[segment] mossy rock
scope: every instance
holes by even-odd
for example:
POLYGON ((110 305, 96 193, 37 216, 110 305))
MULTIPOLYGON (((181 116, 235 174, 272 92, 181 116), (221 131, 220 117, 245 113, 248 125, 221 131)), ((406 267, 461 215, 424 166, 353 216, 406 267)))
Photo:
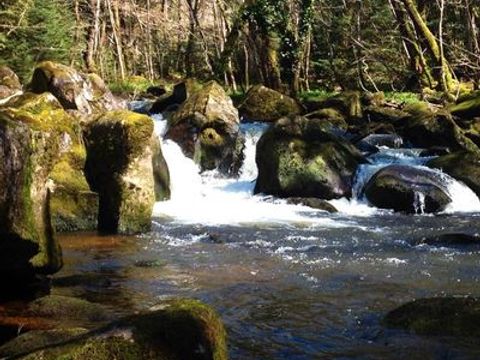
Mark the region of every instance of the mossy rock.
POLYGON ((281 197, 313 197, 323 199, 331 199, 351 196, 351 188, 354 175, 358 166, 364 159, 355 147, 348 142, 337 137, 329 132, 329 125, 320 120, 310 120, 303 117, 283 118, 272 127, 264 133, 257 145, 256 161, 259 171, 255 192, 269 194, 281 197))
POLYGON ((336 109, 330 108, 326 108, 324 109, 320 109, 306 115, 307 118, 312 119, 322 120, 327 122, 336 127, 343 130, 348 130, 348 124, 346 121, 345 117, 341 112, 336 109))
POLYGON ((239 108, 240 113, 246 120, 251 121, 273 122, 283 117, 298 115, 302 113, 302 107, 292 98, 274 90, 261 85, 255 85, 247 93, 243 102, 239 108))
POLYGON ((116 100, 100 78, 96 75, 89 76, 78 71, 71 67, 62 64, 46 61, 37 65, 32 77, 29 87, 32 92, 40 94, 46 92, 52 93, 59 101, 65 109, 77 110, 81 113, 86 115, 94 113, 123 108, 124 104, 116 100))
POLYGON ((150 109, 150 113, 153 114, 163 113, 164 112, 173 110, 177 108, 181 105, 191 96, 195 93, 199 91, 203 88, 203 84, 194 79, 187 79, 175 85, 171 94, 165 94, 161 96, 152 105, 150 109))
MULTIPOLYGON (((168 178, 168 174, 154 174, 154 166, 163 163, 160 145, 154 131, 153 121, 150 117, 124 110, 120 110, 107 113, 88 125, 85 134, 87 149, 87 157, 85 169, 88 182, 92 190, 99 193, 99 209, 98 226, 100 231, 108 233, 142 233, 150 230, 153 206, 156 200, 169 194, 168 188, 164 188, 168 178)), ((167 171, 166 167, 162 171, 167 171)))
POLYGON ((413 213, 419 213, 423 211, 426 213, 434 213, 444 210, 452 200, 448 194, 448 190, 442 179, 434 172, 403 165, 390 165, 377 172, 369 181, 365 186, 364 193, 370 203, 379 208, 390 209, 400 212, 413 213), (423 210, 421 207, 421 202, 419 196, 423 197, 423 210))
POLYGON ((480 198, 480 155, 476 152, 467 152, 463 151, 441 156, 428 162, 427 166, 441 170, 457 180, 462 182, 469 186, 480 198))
POLYGON ((354 122, 358 120, 362 119, 363 115, 362 98, 362 94, 357 91, 346 91, 326 99, 320 102, 317 106, 318 109, 332 108, 337 110, 343 114, 349 122, 354 122))
POLYGON ((467 119, 471 119, 476 117, 480 117, 480 93, 476 92, 468 98, 466 98, 462 101, 451 107, 450 108, 451 113, 456 116, 467 119))
POLYGON ((193 94, 188 99, 169 120, 169 126, 166 137, 175 141, 180 145, 185 155, 198 162, 202 171, 218 169, 222 172, 228 174, 235 174, 239 169, 243 159, 241 151, 237 153, 237 147, 243 138, 239 134, 239 118, 238 113, 231 100, 220 85, 214 81, 210 81, 200 90, 193 94))
POLYGON ((414 146, 418 147, 427 148, 435 146, 442 146, 450 148, 453 151, 465 150, 475 152, 480 151, 477 145, 465 135, 465 131, 458 126, 453 119, 450 113, 444 110, 440 110, 436 111, 432 109, 425 103, 420 103, 407 106, 404 110, 410 113, 410 117, 405 121, 403 126, 399 126, 398 129, 403 138, 414 146))
POLYGON ((480 303, 479 299, 470 297, 446 297, 444 298, 438 298, 420 299, 406 304, 388 313, 384 319, 384 324, 389 327, 403 329, 418 335, 441 336, 474 337, 480 337, 480 303))
MULTIPOLYGON (((131 360, 135 359, 194 360, 224 360, 228 359, 225 329, 220 318, 212 308, 196 300, 181 299, 167 301, 152 311, 142 314, 133 316, 117 321, 106 327, 89 333, 81 333, 76 336, 73 332, 71 337, 62 342, 51 343, 30 353, 26 353, 19 348, 16 353, 11 354, 21 359, 43 360, 58 359, 88 359, 101 360, 120 359, 131 360)), ((14 350, 8 344, 4 346, 14 350)), ((39 338, 46 338, 44 334, 39 338)), ((19 343, 19 339, 13 341, 19 343)))
POLYGON ((4 66, 0 66, 0 100, 8 98, 16 94, 20 94, 22 90, 22 86, 17 75, 8 67, 4 66))
POLYGON ((287 203, 297 205, 301 205, 324 211, 331 213, 337 213, 338 211, 336 208, 327 201, 321 199, 315 198, 296 198, 292 197, 287 199, 287 203))
POLYGON ((71 119, 64 110, 50 105, 51 95, 45 94, 37 97, 31 102, 22 97, 18 99, 19 108, 3 108, 0 112, 0 164, 0 179, 4 179, 0 196, 0 262, 1 274, 7 278, 6 282, 15 285, 15 278, 27 279, 36 274, 50 274, 58 270, 62 264, 61 250, 55 238, 50 218, 50 201, 51 191, 48 186, 49 175, 57 162, 67 149, 66 144, 72 135, 71 119))

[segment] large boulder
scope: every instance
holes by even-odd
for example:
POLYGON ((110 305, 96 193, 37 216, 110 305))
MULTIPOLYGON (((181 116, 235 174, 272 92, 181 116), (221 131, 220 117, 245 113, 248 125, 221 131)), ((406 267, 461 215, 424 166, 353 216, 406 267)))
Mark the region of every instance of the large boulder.
POLYGON ((105 85, 102 79, 95 75, 88 76, 70 67, 56 63, 47 61, 39 64, 35 70, 30 85, 30 90, 35 93, 51 92, 57 98, 65 109, 76 110, 83 114, 89 114, 123 108, 124 104, 114 98, 114 97, 105 85))
POLYGON ((248 121, 252 121, 273 122, 283 117, 298 115, 302 113, 302 107, 292 98, 274 90, 261 85, 255 85, 247 93, 243 102, 240 106, 239 109, 241 116, 248 121))
POLYGON ((469 297, 446 297, 444 298, 431 298, 415 300, 400 307, 388 313, 384 319, 384 324, 390 327, 403 329, 418 335, 441 336, 480 337, 480 299, 469 297))
POLYGON ((264 133, 257 145, 256 160, 259 171, 255 192, 269 194, 281 197, 312 197, 324 199, 331 199, 351 196, 353 178, 359 163, 365 162, 363 157, 353 145, 329 132, 330 126, 321 120, 312 120, 302 117, 282 118, 264 133))
POLYGON ((436 146, 444 146, 449 148, 453 151, 465 150, 472 151, 479 151, 479 149, 472 140, 466 136, 464 130, 459 127, 454 121, 450 113, 444 110, 433 111, 426 103, 419 103, 405 108, 411 115, 399 129, 404 139, 412 144, 413 146, 425 148, 436 146))
POLYGON ((0 109, 0 184, 0 264, 0 274, 2 284, 15 284, 15 279, 29 280, 36 274, 52 274, 62 267, 62 259, 60 247, 54 236, 51 220, 49 177, 52 170, 62 155, 68 151, 71 137, 70 117, 64 111, 53 96, 47 94, 36 101, 28 101, 23 106, 0 109))
POLYGON ((233 174, 237 173, 241 165, 243 145, 243 138, 239 131, 239 119, 238 112, 222 87, 217 83, 213 81, 207 84, 199 91, 190 96, 169 121, 169 127, 166 134, 166 138, 171 139, 178 143, 186 156, 195 159, 200 165, 202 171, 217 169, 224 173, 233 174))
POLYGON ((456 179, 464 183, 468 186, 480 197, 480 153, 463 151, 445 155, 432 160, 427 163, 428 167, 439 169, 456 179))
POLYGON ((153 308, 150 312, 134 315, 112 323, 108 326, 91 332, 80 329, 67 330, 60 337, 57 330, 43 331, 32 331, 21 336, 0 347, 0 356, 11 357, 22 359, 104 359, 145 359, 149 360, 160 359, 223 360, 228 359, 226 332, 220 318, 212 308, 198 301, 186 299, 174 299, 153 308))
POLYGON ((96 229, 98 209, 98 194, 91 191, 85 177, 84 168, 86 157, 86 150, 83 141, 82 129, 77 119, 66 113, 56 98, 50 93, 35 94, 31 93, 26 93, 11 100, 7 105, 19 111, 25 111, 48 118, 50 122, 65 132, 63 143, 65 148, 57 160, 49 176, 51 194, 50 199, 50 212, 54 229, 61 232, 74 231, 90 231, 96 229), (53 110, 56 118, 50 117, 53 110))
POLYGON ((21 94, 22 90, 22 86, 17 75, 9 68, 5 66, 0 66, 0 104, 4 103, 7 100, 13 96, 21 94))
POLYGON ((157 165, 165 163, 157 136, 155 135, 153 122, 150 117, 124 110, 118 110, 105 114, 87 126, 85 136, 87 148, 87 158, 85 168, 87 179, 92 190, 99 193, 99 206, 98 227, 101 232, 112 233, 139 233, 149 231, 151 226, 151 217, 153 206, 156 200, 161 200, 169 195, 169 180, 166 165, 163 170, 158 170, 157 165))
POLYGON ((443 179, 439 174, 431 170, 402 165, 390 165, 377 172, 369 181, 365 187, 364 192, 370 203, 377 207, 387 209, 392 209, 396 211, 411 213, 433 213, 441 211, 452 201, 449 195, 443 179))

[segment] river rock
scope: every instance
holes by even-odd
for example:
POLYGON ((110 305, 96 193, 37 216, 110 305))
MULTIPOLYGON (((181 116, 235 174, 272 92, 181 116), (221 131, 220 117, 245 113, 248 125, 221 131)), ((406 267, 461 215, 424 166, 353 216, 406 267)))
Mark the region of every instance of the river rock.
POLYGON ((411 115, 399 129, 405 140, 417 147, 426 148, 436 146, 442 146, 450 148, 453 151, 467 150, 468 151, 480 151, 474 142, 465 135, 465 131, 458 126, 454 121, 450 113, 443 110, 433 111, 426 103, 421 103, 410 106, 406 109, 411 115))
POLYGON ((451 246, 480 245, 480 236, 476 235, 472 235, 460 233, 453 233, 451 234, 443 234, 426 237, 423 238, 414 242, 414 245, 427 245, 447 247, 451 246))
POLYGON ((348 125, 345 118, 343 114, 341 114, 338 110, 330 108, 325 109, 319 109, 304 116, 310 119, 316 119, 325 121, 329 123, 333 126, 343 130, 348 130, 348 125))
POLYGON ((406 304, 388 313, 384 319, 384 323, 389 327, 404 329, 419 335, 449 336, 468 337, 480 337, 480 303, 479 299, 470 297, 446 297, 444 298, 436 298, 420 299, 406 304))
POLYGON ((0 66, 0 104, 4 103, 6 99, 7 100, 13 96, 18 95, 16 94, 21 94, 22 90, 22 86, 17 75, 8 67, 4 66, 0 66))
POLYGON ((424 208, 424 212, 431 213, 442 211, 451 201, 444 183, 439 175, 427 170, 404 165, 390 165, 377 172, 370 180, 364 188, 364 193, 371 204, 380 208, 409 213, 414 213, 421 212, 420 204, 422 203, 421 198, 423 198, 424 208))
POLYGON ((27 333, 0 348, 0 354, 21 359, 42 359, 46 360, 62 358, 75 359, 180 359, 203 360, 224 360, 228 359, 226 339, 226 332, 220 318, 212 308, 198 301, 185 299, 178 299, 168 301, 154 308, 149 312, 124 318, 98 330, 86 333, 80 329, 71 329, 59 338, 52 338, 52 333, 40 332, 27 333), (26 348, 12 345, 25 343, 30 340, 26 348), (37 344, 35 348, 32 343, 37 344))
POLYGON ((117 100, 108 89, 102 79, 96 75, 92 75, 88 76, 70 67, 49 61, 46 61, 39 64, 35 70, 29 87, 32 92, 37 93, 50 92, 57 98, 65 109, 77 110, 83 114, 89 114, 122 108, 126 105, 117 100))
POLYGON ((152 105, 149 111, 152 114, 157 114, 169 111, 177 110, 179 106, 183 104, 191 95, 198 91, 202 89, 203 86, 194 79, 188 79, 175 85, 171 94, 169 96, 165 93, 160 96, 152 105))
POLYGON ((93 191, 99 192, 99 206, 98 227, 101 232, 110 233, 139 233, 149 231, 151 226, 151 216, 154 204, 156 200, 160 201, 169 195, 169 179, 167 167, 158 168, 159 164, 166 165, 157 136, 155 135, 153 122, 150 117, 125 110, 118 110, 107 113, 88 125, 85 132, 85 136, 87 148, 87 158, 85 168, 88 182, 93 191))
POLYGON ((0 249, 0 276, 3 284, 16 284, 16 279, 29 280, 36 274, 50 274, 59 270, 62 265, 61 251, 52 227, 51 220, 49 176, 58 160, 68 151, 71 138, 71 120, 52 95, 45 94, 17 108, 4 108, 0 110, 0 183, 0 229, 1 234, 0 249))
POLYGON ((327 201, 321 199, 315 198, 296 198, 292 197, 287 199, 287 203, 297 205, 301 205, 328 212, 331 213, 335 213, 339 211, 332 205, 327 201))
POLYGON ((239 108, 240 113, 243 118, 248 121, 252 121, 273 122, 285 116, 290 116, 302 114, 302 108, 294 99, 279 92, 261 85, 255 85, 247 93, 244 100, 239 108))
POLYGON ((380 147, 396 148, 400 148, 403 144, 403 140, 400 136, 393 134, 370 134, 361 140, 361 142, 365 143, 371 146, 380 147))
POLYGON ((469 187, 480 197, 480 155, 475 152, 469 152, 464 151, 442 156, 432 160, 427 163, 427 166, 441 170, 457 180, 463 182, 469 187))
POLYGON ((240 168, 243 157, 243 139, 239 131, 239 119, 238 112, 222 87, 217 82, 213 81, 208 83, 199 91, 190 96, 169 121, 169 127, 165 137, 175 141, 180 145, 185 155, 199 163, 202 171, 217 169, 226 174, 236 174, 240 168))
POLYGON ((345 116, 348 122, 356 122, 363 117, 363 110, 361 98, 361 93, 357 91, 346 91, 321 101, 315 106, 319 109, 323 109, 330 108, 335 109, 345 116))
POLYGON ((357 149, 350 143, 329 132, 330 126, 323 121, 311 120, 301 117, 282 118, 265 132, 257 144, 256 162, 259 170, 259 174, 255 188, 255 193, 263 193, 283 197, 313 197, 327 200, 331 199, 351 196, 353 177, 359 164, 365 161, 357 149))
POLYGON ((57 125, 66 132, 62 143, 64 147, 62 152, 49 175, 49 180, 51 193, 50 198, 50 207, 51 219, 54 229, 61 232, 74 231, 91 231, 96 229, 98 209, 98 194, 91 191, 85 177, 84 170, 86 151, 83 141, 82 129, 77 119, 64 111, 61 105, 54 96, 47 92, 40 94, 26 93, 11 100, 8 104, 17 111, 26 111, 48 119, 53 125, 57 125))

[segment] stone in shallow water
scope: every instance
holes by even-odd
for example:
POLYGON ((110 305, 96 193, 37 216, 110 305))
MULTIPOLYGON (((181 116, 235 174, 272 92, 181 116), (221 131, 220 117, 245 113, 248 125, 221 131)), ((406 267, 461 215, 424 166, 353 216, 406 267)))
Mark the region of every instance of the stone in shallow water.
POLYGON ((414 242, 414 245, 421 245, 423 244, 435 246, 455 246, 476 245, 480 245, 480 236, 476 235, 472 235, 460 233, 452 233, 450 234, 441 234, 423 238, 414 242))
POLYGON ((384 324, 389 327, 407 330, 419 335, 451 336, 468 337, 480 337, 480 299, 469 297, 446 297, 444 298, 435 298, 419 299, 401 306, 387 314, 384 319, 384 324))

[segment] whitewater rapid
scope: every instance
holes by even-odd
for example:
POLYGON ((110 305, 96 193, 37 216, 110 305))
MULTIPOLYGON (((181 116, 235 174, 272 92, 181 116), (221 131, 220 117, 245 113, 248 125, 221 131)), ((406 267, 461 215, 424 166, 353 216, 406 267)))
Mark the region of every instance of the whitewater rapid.
MULTIPOLYGON (((198 165, 184 155, 179 145, 172 141, 164 139, 167 123, 160 114, 154 117, 156 131, 162 142, 163 154, 169 166, 171 182, 171 200, 156 203, 153 213, 154 218, 170 222, 186 224, 221 225, 239 226, 243 225, 313 227, 339 227, 348 226, 349 222, 341 220, 322 211, 299 205, 288 204, 285 200, 275 199, 269 196, 253 195, 257 171, 255 160, 256 144, 268 125, 256 123, 240 125, 246 139, 245 159, 238 178, 226 178, 215 171, 200 173, 198 165)), ((362 195, 361 190, 375 172, 391 164, 403 164, 421 167, 431 158, 421 158, 417 149, 381 149, 378 153, 370 157, 370 164, 362 165, 357 172, 354 184, 352 199, 342 199, 329 201, 339 210, 339 215, 358 216, 368 216, 389 213, 389 210, 381 210, 369 205, 362 195)), ((453 201, 445 212, 480 212, 480 201, 471 189, 438 170, 427 169, 443 178, 453 201)), ((419 203, 419 210, 423 206, 419 203)))

